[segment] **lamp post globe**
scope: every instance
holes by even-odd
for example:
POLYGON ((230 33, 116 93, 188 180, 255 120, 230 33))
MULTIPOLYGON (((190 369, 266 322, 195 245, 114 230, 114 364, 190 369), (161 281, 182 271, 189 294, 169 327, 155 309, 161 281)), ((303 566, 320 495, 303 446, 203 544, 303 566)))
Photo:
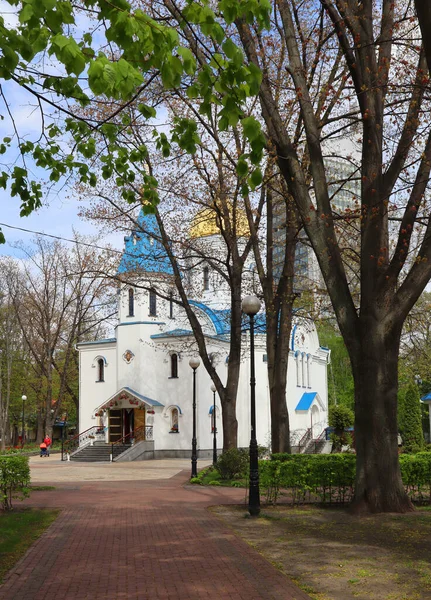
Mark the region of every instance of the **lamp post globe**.
POLYGON ((216 387, 213 382, 210 389, 213 393, 213 407, 212 411, 213 421, 213 465, 215 466, 217 462, 217 441, 216 436, 217 432, 216 421, 216 387))
POLYGON ((191 477, 197 477, 197 450, 196 427, 196 369, 200 366, 200 361, 198 357, 192 357, 189 361, 189 365, 193 371, 193 402, 192 406, 193 410, 193 426, 192 441, 191 472, 191 477))
POLYGON ((247 314, 250 320, 250 401, 251 433, 249 453, 250 466, 249 485, 249 502, 248 509, 251 516, 258 516, 260 512, 259 470, 258 465, 258 450, 256 434, 256 424, 255 391, 256 382, 255 377, 254 340, 254 317, 260 311, 261 304, 258 298, 254 296, 246 296, 242 302, 242 311, 247 314))
POLYGON ((249 316, 255 316, 259 312, 261 305, 260 300, 256 296, 250 295, 245 297, 242 301, 242 311, 249 316))
POLYGON ((189 366, 194 370, 198 368, 200 364, 200 359, 197 357, 192 357, 189 361, 189 366))
POLYGON ((25 434, 25 403, 27 399, 27 397, 24 393, 21 398, 22 400, 22 421, 21 440, 21 445, 24 446, 25 434))

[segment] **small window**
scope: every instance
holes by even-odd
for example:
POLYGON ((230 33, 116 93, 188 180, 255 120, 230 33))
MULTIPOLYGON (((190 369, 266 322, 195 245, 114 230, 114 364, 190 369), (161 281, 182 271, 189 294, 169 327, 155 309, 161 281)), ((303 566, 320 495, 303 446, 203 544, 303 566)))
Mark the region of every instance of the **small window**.
POLYGON ((134 290, 131 288, 129 288, 128 294, 129 312, 128 316, 134 316, 134 290))
POLYGON ((175 353, 171 355, 171 378, 178 378, 178 355, 175 353))
POLYGON ((179 418, 179 413, 178 408, 172 408, 171 413, 171 433, 178 433, 179 431, 179 424, 178 426, 179 418))
POLYGON ((209 269, 208 267, 204 267, 203 272, 203 278, 204 286, 204 290, 209 290, 209 269))
POLYGON ((103 357, 97 360, 98 370, 98 382, 104 382, 104 367, 105 365, 103 357))
POLYGON ((170 291, 169 296, 169 318, 171 318, 172 319, 174 315, 173 299, 173 293, 174 292, 170 291))
POLYGON ((156 316, 157 312, 157 298, 156 294, 154 290, 151 290, 149 294, 149 315, 152 316, 156 316))

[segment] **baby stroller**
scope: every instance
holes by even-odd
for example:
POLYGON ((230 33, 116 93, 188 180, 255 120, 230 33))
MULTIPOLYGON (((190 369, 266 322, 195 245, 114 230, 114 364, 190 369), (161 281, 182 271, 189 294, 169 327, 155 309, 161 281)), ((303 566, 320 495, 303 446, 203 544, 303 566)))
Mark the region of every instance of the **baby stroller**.
POLYGON ((45 443, 41 443, 40 446, 40 457, 44 457, 48 456, 47 451, 47 447, 45 443))

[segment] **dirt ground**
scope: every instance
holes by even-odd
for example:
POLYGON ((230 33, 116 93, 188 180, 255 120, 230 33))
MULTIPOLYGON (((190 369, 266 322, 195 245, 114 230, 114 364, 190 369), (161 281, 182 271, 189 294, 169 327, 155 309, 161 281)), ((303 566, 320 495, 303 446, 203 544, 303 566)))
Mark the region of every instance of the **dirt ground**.
POLYGON ((323 509, 306 506, 300 508, 278 507, 263 508, 258 519, 250 519, 243 508, 221 506, 211 509, 237 533, 306 592, 315 600, 431 600, 431 507, 421 508, 415 512, 405 515, 390 514, 355 518, 343 509, 323 509))

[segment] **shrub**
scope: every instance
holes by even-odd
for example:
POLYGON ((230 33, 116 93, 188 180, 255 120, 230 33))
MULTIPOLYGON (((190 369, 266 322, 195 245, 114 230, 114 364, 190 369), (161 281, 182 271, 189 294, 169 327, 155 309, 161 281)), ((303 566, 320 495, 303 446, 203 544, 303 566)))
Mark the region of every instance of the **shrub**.
MULTIPOLYGON (((271 461, 263 461, 259 462, 261 490, 262 494, 266 494, 266 501, 275 503, 282 492, 289 494, 289 499, 293 504, 318 499, 323 503, 347 502, 353 499, 356 469, 356 456, 351 454, 310 455, 298 454, 294 455, 284 454, 274 454, 271 461)), ((431 503, 431 452, 421 452, 414 455, 410 454, 404 454, 399 457, 402 480, 406 491, 412 500, 431 503)))
POLYGON ((29 495, 30 473, 28 457, 18 455, 0 456, 0 502, 3 510, 12 510, 12 500, 16 498, 21 500, 29 495))
POLYGON ((225 451, 219 456, 215 467, 223 480, 229 480, 240 476, 244 476, 247 474, 249 459, 248 450, 244 449, 231 448, 231 449, 225 451))
POLYGON ((316 455, 294 454, 276 454, 272 461, 262 461, 259 466, 262 489, 266 494, 268 502, 276 502, 282 490, 287 490, 293 504, 312 499, 319 499, 323 502, 346 502, 352 498, 355 478, 355 456, 346 454, 316 455))

